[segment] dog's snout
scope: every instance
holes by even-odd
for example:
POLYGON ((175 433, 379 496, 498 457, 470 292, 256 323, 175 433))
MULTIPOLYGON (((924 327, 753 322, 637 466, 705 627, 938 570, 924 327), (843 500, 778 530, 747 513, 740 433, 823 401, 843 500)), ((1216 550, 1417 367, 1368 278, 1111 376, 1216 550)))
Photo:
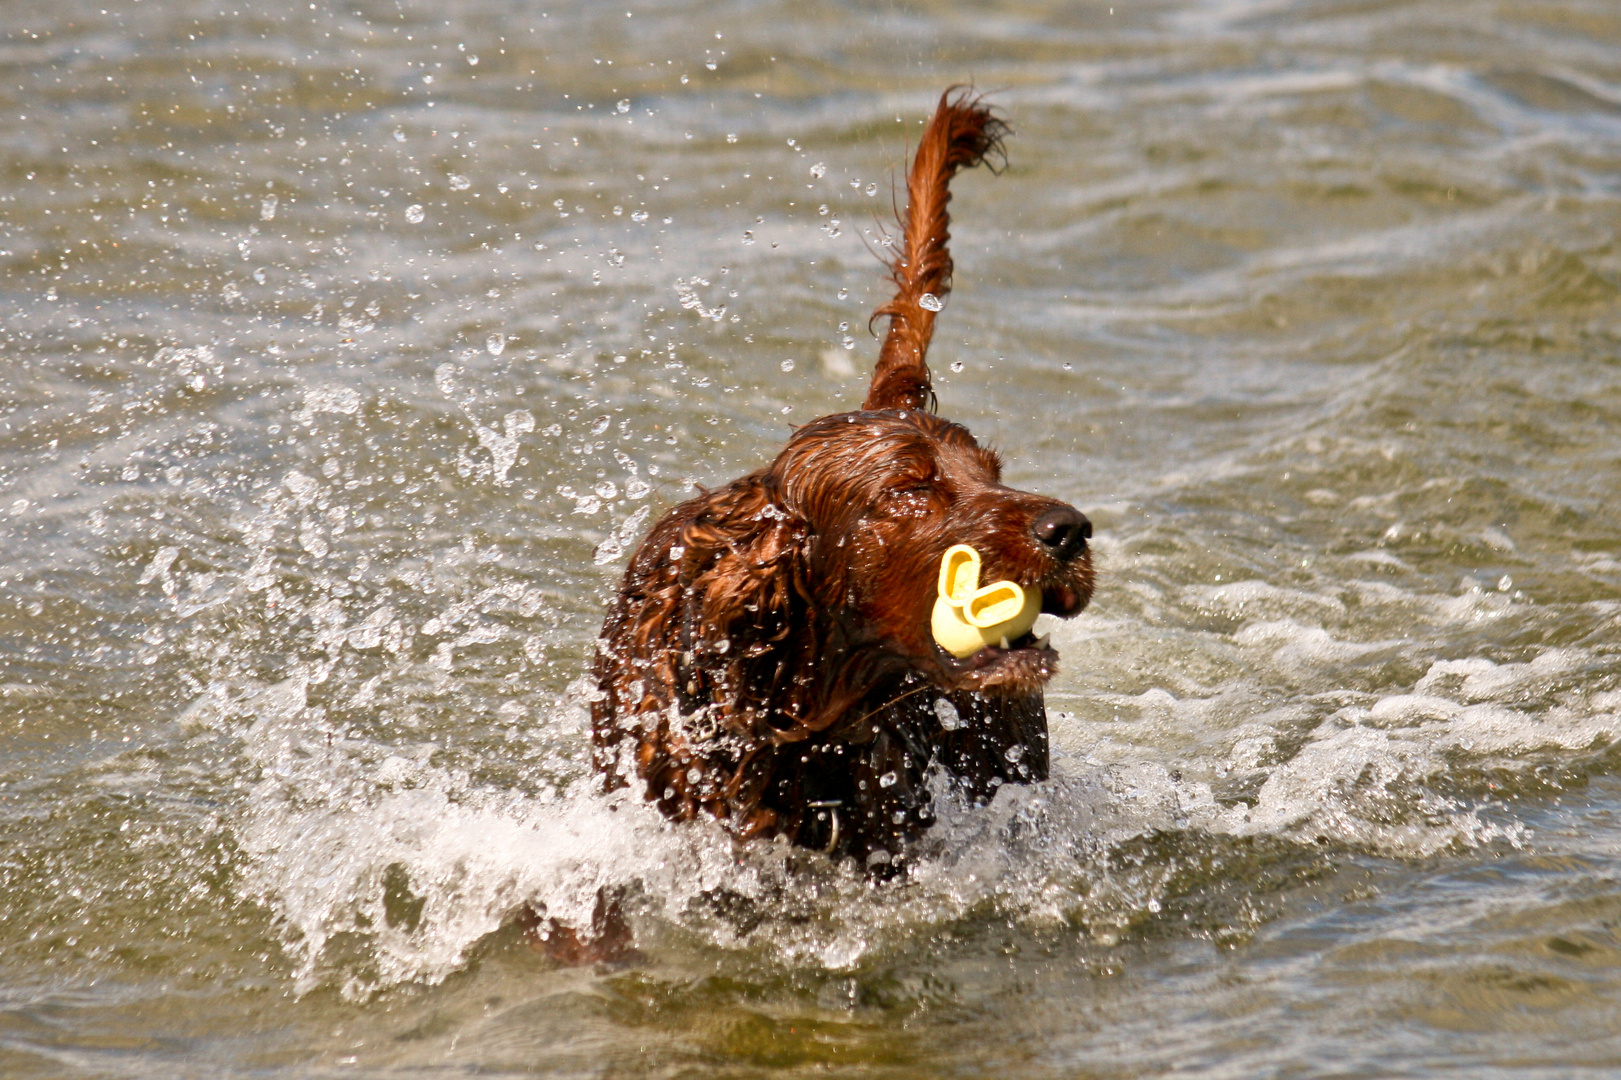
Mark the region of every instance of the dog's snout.
POLYGON ((1032 525, 1032 532, 1038 541, 1052 554, 1061 561, 1072 559, 1083 550, 1092 533, 1091 523, 1083 514, 1071 507, 1059 506, 1046 511, 1032 525))

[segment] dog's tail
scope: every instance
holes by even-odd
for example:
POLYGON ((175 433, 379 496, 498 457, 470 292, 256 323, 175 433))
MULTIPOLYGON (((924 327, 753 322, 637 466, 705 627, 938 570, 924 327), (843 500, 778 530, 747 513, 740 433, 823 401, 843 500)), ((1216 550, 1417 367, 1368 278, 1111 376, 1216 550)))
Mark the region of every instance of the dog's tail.
POLYGON ((907 181, 908 205, 902 222, 900 251, 889 264, 897 290, 893 298, 874 313, 873 319, 888 315, 890 322, 864 406, 867 410, 932 408, 934 398, 926 354, 932 335, 935 315, 950 288, 953 264, 948 247, 950 180, 960 170, 981 164, 989 154, 1002 154, 1002 139, 1009 129, 977 95, 962 87, 951 87, 942 96, 918 146, 907 181))

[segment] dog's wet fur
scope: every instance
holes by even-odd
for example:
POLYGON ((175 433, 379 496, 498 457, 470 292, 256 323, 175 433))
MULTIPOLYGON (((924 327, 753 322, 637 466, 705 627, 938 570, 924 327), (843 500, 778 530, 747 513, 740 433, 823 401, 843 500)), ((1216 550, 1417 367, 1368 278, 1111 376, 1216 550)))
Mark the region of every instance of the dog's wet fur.
MULTIPOLYGON (((773 463, 676 506, 655 525, 632 557, 597 644, 592 725, 593 760, 607 790, 633 786, 673 821, 710 815, 740 840, 781 836, 885 876, 904 872, 909 844, 932 824, 929 773, 939 769, 970 800, 987 801, 1001 784, 1045 780, 1050 764, 1042 689, 1058 668, 1055 650, 1029 634, 958 660, 935 643, 929 625, 941 557, 952 544, 971 544, 983 557, 983 580, 1009 580, 1042 590, 1043 612, 1069 619, 1085 608, 1093 589, 1089 521, 1069 504, 1002 485, 1000 458, 963 427, 937 416, 926 355, 939 302, 950 291, 949 182, 958 171, 1000 156, 1006 127, 979 98, 956 87, 943 94, 912 161, 898 253, 890 267, 896 295, 874 314, 890 322, 862 410, 822 417, 797 429, 773 463)), ((534 920, 558 959, 576 962, 630 947, 616 897, 603 897, 589 934, 534 920)))

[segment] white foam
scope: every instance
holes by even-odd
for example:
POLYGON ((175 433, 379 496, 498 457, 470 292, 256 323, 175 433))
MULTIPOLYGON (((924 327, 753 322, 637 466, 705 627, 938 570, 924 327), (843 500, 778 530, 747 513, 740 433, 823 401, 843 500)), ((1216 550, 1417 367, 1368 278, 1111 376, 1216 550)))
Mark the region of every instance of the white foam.
POLYGON ((1280 587, 1258 580, 1247 580, 1228 584, 1192 586, 1183 589, 1181 595, 1183 602, 1205 611, 1236 616, 1291 615, 1321 618, 1328 615, 1343 615, 1346 607, 1339 599, 1318 593, 1280 587))
MULTIPOLYGON (((435 763, 435 749, 334 738, 307 703, 307 675, 243 692, 211 687, 187 712, 188 723, 235 730, 260 775, 237 827, 245 893, 274 911, 304 990, 329 983, 356 997, 402 981, 438 982, 463 964, 471 948, 528 903, 577 926, 588 922, 599 887, 628 886, 640 934, 675 926, 717 948, 746 950, 775 962, 847 969, 987 906, 1021 922, 1079 925, 1103 941, 1156 910, 1174 887, 1172 866, 1149 863, 1123 878, 1111 869, 1111 851, 1135 837, 1164 833, 1275 837, 1298 843, 1347 845, 1393 857, 1422 857, 1461 847, 1522 840, 1520 829, 1495 825, 1434 789, 1465 760, 1500 763, 1546 748, 1574 749, 1621 737, 1620 694, 1596 695, 1533 714, 1508 704, 1555 675, 1579 671, 1579 650, 1550 650, 1522 664, 1439 660, 1409 694, 1357 695, 1319 720, 1307 701, 1268 711, 1244 705, 1253 687, 1213 697, 1177 697, 1159 688, 1119 699, 1136 713, 1135 742, 1117 742, 1110 762, 1064 759, 1053 781, 1004 788, 989 807, 966 807, 938 788, 938 818, 904 883, 879 884, 778 843, 735 846, 714 823, 671 825, 636 797, 602 797, 581 764, 540 792, 503 789, 435 763), (1191 771, 1145 755, 1144 747, 1178 742, 1178 737, 1223 742, 1225 752, 1189 746, 1191 771), (1221 775, 1261 774, 1252 801, 1224 802, 1209 766, 1219 762, 1221 775), (421 910, 415 922, 389 921, 389 879, 402 873, 421 910), (759 926, 731 922, 704 899, 721 893, 757 906, 759 926), (1286 750, 1304 726, 1310 732, 1297 751, 1286 750)), ((1266 623, 1250 636, 1256 645, 1302 647, 1294 662, 1354 655, 1298 624, 1266 623)), ((551 733, 579 730, 584 683, 537 723, 551 733)), ((1075 720, 1055 716, 1054 737, 1073 742, 1075 720)))
POLYGON ((535 659, 546 645, 573 640, 565 627, 542 642, 510 624, 549 607, 545 593, 513 577, 445 590, 433 565, 399 569, 393 596, 350 597, 337 577, 305 597, 282 596, 275 581, 281 553, 295 537, 306 552, 333 539, 332 489, 313 476, 291 471, 241 526, 252 566, 193 586, 170 551, 160 550, 143 571, 185 613, 226 598, 279 620, 296 660, 290 677, 267 687, 228 674, 198 694, 181 721, 237 737, 256 778, 232 825, 242 857, 240 890, 273 912, 303 989, 331 984, 356 997, 405 981, 437 982, 459 968, 479 942, 528 904, 576 926, 588 922, 600 888, 625 886, 640 941, 675 933, 774 962, 848 970, 952 921, 990 911, 1011 920, 1081 927, 1103 941, 1156 910, 1175 887, 1175 866, 1150 859, 1123 876, 1112 863, 1120 847, 1154 835, 1275 839, 1309 846, 1327 842, 1400 858, 1521 837, 1441 792, 1460 768, 1531 768, 1545 750, 1579 750, 1618 738, 1621 695, 1584 695, 1580 675, 1594 657, 1579 648, 1533 650, 1521 660, 1434 657, 1435 644, 1472 622, 1535 610, 1505 593, 1469 588, 1453 596, 1331 576, 1294 588, 1255 579, 1211 586, 1178 584, 1124 539, 1107 542, 1113 585, 1086 617, 1053 627, 1067 674, 1052 689, 1052 729, 1057 775, 1044 785, 1005 787, 988 807, 966 807, 938 788, 937 820, 903 881, 885 884, 778 843, 735 845, 713 821, 673 826, 633 795, 602 796, 583 759, 587 681, 578 678, 557 701, 500 704, 507 745, 541 747, 501 781, 468 774, 485 760, 411 739, 418 693, 488 712, 496 704, 457 687, 457 652, 475 647, 535 659), (346 709, 376 712, 369 737, 335 726, 310 702, 312 687, 327 697, 356 652, 381 666, 347 674, 346 709), (1426 672, 1412 684, 1378 693, 1344 687, 1345 675, 1371 663, 1426 672), (754 906, 759 925, 717 909, 716 895, 754 906), (1190 611, 1237 621, 1235 632, 1207 628, 1190 611), (432 654, 409 649, 418 621, 432 654))
POLYGON ((1436 661, 1414 687, 1419 694, 1436 687, 1456 683, 1453 693, 1462 701, 1471 702, 1502 700, 1550 688, 1560 677, 1576 671, 1588 660, 1588 654, 1583 650, 1556 648, 1541 652, 1529 662, 1500 665, 1479 657, 1456 661, 1436 661))
POLYGON ((1303 624, 1291 619, 1254 621, 1243 626, 1232 638, 1237 644, 1261 653, 1261 658, 1279 667, 1310 668, 1327 664, 1344 663, 1399 644, 1393 641, 1362 642, 1348 641, 1335 637, 1322 627, 1303 624))
MULTIPOLYGON (((1109 846, 1146 832, 1219 823, 1219 810, 1206 787, 1179 783, 1154 762, 1082 772, 1030 787, 1009 785, 986 807, 963 806, 938 784, 938 819, 905 883, 873 884, 852 865, 837 867, 778 843, 735 846, 714 823, 671 825, 636 797, 604 797, 582 772, 541 793, 500 789, 433 763, 434 747, 405 748, 334 736, 307 702, 308 678, 303 676, 247 690, 212 687, 187 711, 188 724, 235 731, 260 774, 234 830, 243 855, 242 892, 272 910, 296 969, 298 991, 329 984, 356 998, 403 981, 438 982, 465 963, 470 948, 529 903, 572 925, 587 925, 599 887, 628 886, 642 927, 673 924, 719 948, 763 950, 774 962, 851 969, 876 952, 899 948, 922 932, 991 905, 1024 922, 1078 922, 1106 936, 1159 905, 1170 871, 1159 867, 1126 881, 1110 874, 1109 846), (744 932, 705 903, 719 893, 756 905, 764 921, 744 932), (402 880, 419 909, 413 918, 389 917, 402 880)), ((579 701, 561 703, 550 727, 578 726, 579 701)))
MULTIPOLYGON (((636 800, 598 796, 582 778, 536 794, 487 786, 431 762, 432 746, 410 755, 351 739, 335 739, 306 704, 307 680, 303 676, 241 694, 230 711, 249 720, 240 734, 249 759, 261 772, 236 833, 247 860, 243 891, 275 912, 303 992, 322 981, 336 941, 347 934, 364 940, 365 961, 345 966, 336 974, 345 993, 356 996, 402 981, 437 982, 461 965, 470 947, 530 902, 571 925, 588 925, 599 887, 638 881, 668 903, 724 883, 735 889, 750 876, 735 869, 729 844, 715 827, 682 829, 685 844, 671 842, 672 827, 636 800), (389 868, 401 873, 420 909, 415 918, 389 920, 389 868)), ((218 714, 222 693, 216 688, 202 711, 218 714)))

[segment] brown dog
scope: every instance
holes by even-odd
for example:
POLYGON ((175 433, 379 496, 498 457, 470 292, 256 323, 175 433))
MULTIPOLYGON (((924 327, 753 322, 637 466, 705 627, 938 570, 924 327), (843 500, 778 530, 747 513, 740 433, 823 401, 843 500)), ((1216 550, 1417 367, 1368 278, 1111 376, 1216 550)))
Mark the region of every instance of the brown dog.
POLYGON ((1062 502, 1002 486, 1000 459, 962 427, 937 417, 926 355, 936 312, 950 285, 948 190, 953 175, 999 151, 1005 128, 978 99, 955 89, 943 95, 912 162, 900 253, 890 268, 898 292, 875 314, 891 320, 862 411, 827 416, 798 428, 772 464, 677 506, 656 524, 634 555, 606 618, 594 666, 599 692, 592 709, 594 761, 609 790, 637 783, 671 820, 711 814, 740 839, 779 836, 890 875, 903 865, 907 844, 932 821, 926 775, 938 766, 972 799, 987 800, 1001 783, 1045 779, 1049 769, 1042 688, 1056 671, 1056 652, 1029 634, 958 659, 935 643, 930 622, 942 556, 951 545, 968 544, 982 553, 984 578, 1040 588, 1043 611, 1068 619, 1084 609, 1094 587, 1087 518, 1062 502))
MULTIPOLYGON (((900 254, 890 266, 897 294, 874 314, 891 320, 863 410, 824 417, 797 429, 773 464, 671 509, 636 550, 605 621, 594 667, 599 689, 592 707, 594 762, 609 790, 636 784, 672 820, 710 814, 740 839, 780 836, 839 858, 853 857, 878 877, 901 870, 911 841, 932 823, 929 772, 939 767, 970 800, 987 801, 1001 784, 1045 779, 1049 770, 1043 687, 1056 671, 1056 652, 1028 633, 958 659, 937 644, 930 628, 942 557, 952 545, 967 544, 981 553, 983 578, 1041 590, 1041 610, 1067 619, 1081 612, 1091 596, 1090 522, 1068 504, 1002 486, 1000 459, 962 427, 936 417, 926 354, 936 313, 950 286, 949 181, 999 150, 1005 128, 978 99, 954 89, 943 95, 912 162, 900 254)), ((531 909, 522 919, 537 947, 567 964, 626 956, 631 943, 615 891, 603 891, 589 931, 577 931, 531 909)))

